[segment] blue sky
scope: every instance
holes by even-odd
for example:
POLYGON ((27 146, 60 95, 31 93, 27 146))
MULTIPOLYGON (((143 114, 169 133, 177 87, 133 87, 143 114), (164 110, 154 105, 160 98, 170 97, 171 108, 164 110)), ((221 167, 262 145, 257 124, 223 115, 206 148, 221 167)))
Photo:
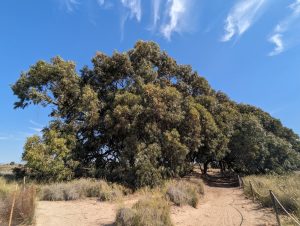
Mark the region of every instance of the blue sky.
POLYGON ((0 162, 20 161, 25 137, 35 134, 48 122, 48 111, 39 107, 30 107, 24 110, 13 110, 13 104, 16 99, 9 86, 18 79, 21 71, 25 71, 39 59, 49 60, 53 56, 59 55, 66 59, 76 61, 79 70, 83 65, 90 65, 90 60, 98 50, 110 55, 114 50, 125 51, 133 47, 138 39, 155 41, 181 64, 189 64, 210 82, 214 89, 223 91, 236 101, 255 105, 264 109, 299 134, 300 130, 300 97, 299 93, 300 75, 300 0, 161 0, 25 0, 2 0, 0 8, 0 59, 1 65, 0 88, 0 162))

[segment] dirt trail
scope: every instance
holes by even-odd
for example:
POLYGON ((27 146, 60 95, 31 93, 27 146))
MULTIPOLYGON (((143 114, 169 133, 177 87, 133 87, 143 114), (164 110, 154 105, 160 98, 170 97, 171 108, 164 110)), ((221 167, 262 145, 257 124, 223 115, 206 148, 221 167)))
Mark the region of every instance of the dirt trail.
POLYGON ((123 202, 100 202, 95 199, 90 199, 71 201, 39 201, 36 213, 36 226, 112 226, 115 220, 117 209, 124 206, 131 207, 138 200, 136 196, 131 196, 126 198, 123 202))
MULTIPOLYGON (((205 197, 201 199, 197 208, 193 208, 188 206, 180 207, 172 206, 171 211, 171 217, 174 225, 179 226, 246 226, 275 225, 275 217, 271 210, 262 208, 245 197, 242 190, 235 187, 228 187, 231 185, 220 183, 205 185, 205 197)), ((42 201, 38 203, 36 222, 37 226, 99 226, 112 226, 115 219, 117 209, 121 206, 130 207, 141 197, 134 195, 125 198, 122 202, 117 203, 99 202, 95 199, 62 202, 50 202, 42 201)))
POLYGON ((268 209, 262 209, 259 205, 255 204, 244 196, 242 190, 235 188, 213 187, 205 186, 205 197, 200 203, 196 209, 188 206, 182 207, 172 207, 172 220, 175 225, 182 226, 251 226, 276 225, 274 214, 268 209))

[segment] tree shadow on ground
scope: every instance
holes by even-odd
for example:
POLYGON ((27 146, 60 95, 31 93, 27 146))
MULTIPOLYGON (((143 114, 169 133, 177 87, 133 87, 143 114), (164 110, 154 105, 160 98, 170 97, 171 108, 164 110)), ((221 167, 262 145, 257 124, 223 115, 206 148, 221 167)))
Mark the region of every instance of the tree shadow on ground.
POLYGON ((205 175, 201 175, 201 177, 206 185, 213 187, 221 187, 225 188, 234 187, 238 187, 239 185, 237 175, 230 173, 223 173, 217 172, 213 172, 205 175))

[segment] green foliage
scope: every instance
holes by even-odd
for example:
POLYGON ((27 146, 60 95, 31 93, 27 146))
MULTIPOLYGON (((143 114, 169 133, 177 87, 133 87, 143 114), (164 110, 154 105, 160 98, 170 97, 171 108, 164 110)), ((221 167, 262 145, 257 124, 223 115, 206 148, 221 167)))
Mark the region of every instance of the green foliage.
POLYGON ((171 221, 170 214, 170 208, 168 204, 163 198, 157 198, 153 197, 155 198, 140 200, 134 205, 132 209, 126 208, 122 208, 118 210, 116 220, 116 226, 145 226, 143 225, 152 226, 171 226, 173 225, 171 221))
POLYGON ((272 172, 283 173, 288 170, 295 170, 299 165, 299 154, 293 150, 292 145, 286 140, 276 136, 272 133, 265 130, 259 121, 258 118, 251 114, 243 114, 241 121, 231 139, 229 146, 231 152, 228 156, 228 161, 232 161, 232 168, 239 172, 249 173, 247 174, 256 173, 265 173, 272 172))
POLYGON ((23 160, 27 161, 26 165, 31 171, 32 176, 39 180, 52 181, 57 181, 68 180, 72 178, 74 173, 73 171, 76 166, 76 162, 71 159, 71 150, 66 139, 59 135, 58 131, 51 129, 44 131, 43 139, 38 136, 33 136, 28 138, 24 147, 23 160))
POLYGON ((99 52, 92 60, 92 68, 84 67, 78 75, 74 63, 58 57, 53 58, 50 63, 39 61, 26 72, 22 73, 20 79, 11 87, 18 100, 14 107, 23 109, 32 103, 50 107, 53 120, 43 131, 43 137, 34 136, 28 139, 25 145, 23 159, 30 174, 38 179, 60 181, 82 176, 100 177, 112 181, 118 181, 133 187, 152 186, 158 185, 165 179, 182 176, 189 172, 194 163, 204 164, 204 174, 209 163, 218 160, 223 171, 226 167, 245 173, 264 173, 272 171, 279 173, 299 168, 300 139, 292 130, 286 128, 276 119, 259 109, 249 105, 237 104, 223 93, 214 91, 205 79, 192 70, 189 65, 180 65, 165 52, 161 51, 158 45, 152 42, 137 41, 133 49, 123 53, 114 52, 111 57, 99 52))

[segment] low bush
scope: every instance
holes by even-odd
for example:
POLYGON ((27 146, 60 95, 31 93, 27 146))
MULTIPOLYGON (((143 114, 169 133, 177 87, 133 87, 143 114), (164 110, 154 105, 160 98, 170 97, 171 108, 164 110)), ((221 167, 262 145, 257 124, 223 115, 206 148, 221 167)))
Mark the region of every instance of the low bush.
POLYGON ((195 178, 191 178, 187 180, 188 182, 194 184, 196 187, 197 192, 201 195, 204 195, 204 186, 203 181, 195 178))
POLYGON ((132 209, 126 208, 122 208, 118 210, 115 225, 118 226, 171 226, 173 225, 171 221, 170 214, 170 208, 167 201, 160 197, 149 198, 141 200, 134 205, 132 209))
POLYGON ((135 220, 135 218, 137 214, 136 210, 129 208, 122 208, 118 210, 116 218, 116 221, 115 225, 118 226, 131 226, 136 225, 135 220))
POLYGON ((25 225, 33 223, 36 204, 36 189, 32 186, 24 188, 17 187, 16 184, 7 184, 4 180, 0 178, 0 225, 7 225, 9 221, 11 210, 14 201, 14 205, 12 219, 12 225, 25 225))
POLYGON ((203 192, 203 184, 200 183, 198 184, 193 183, 185 181, 177 181, 179 182, 174 182, 169 185, 167 190, 166 193, 167 197, 175 204, 179 206, 188 205, 189 205, 196 208, 199 201, 199 196, 204 193, 203 192))
POLYGON ((110 184, 102 180, 80 179, 81 180, 76 180, 69 182, 62 183, 58 183, 47 185, 41 187, 40 196, 40 200, 56 201, 67 200, 65 201, 71 200, 75 200, 87 197, 96 197, 103 201, 113 201, 118 199, 122 197, 123 195, 128 193, 129 191, 122 186, 114 184, 110 184))

